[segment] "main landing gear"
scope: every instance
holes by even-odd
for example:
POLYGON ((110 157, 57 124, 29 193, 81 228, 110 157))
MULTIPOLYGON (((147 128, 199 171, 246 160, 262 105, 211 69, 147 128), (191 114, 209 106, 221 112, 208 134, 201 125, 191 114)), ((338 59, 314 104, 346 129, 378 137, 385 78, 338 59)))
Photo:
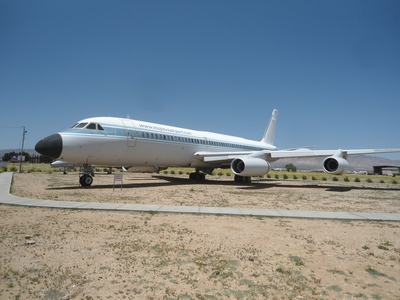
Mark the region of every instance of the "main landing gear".
POLYGON ((214 169, 212 168, 196 168, 196 171, 189 174, 189 179, 195 181, 205 181, 205 177, 207 173, 208 174, 211 175, 214 169), (202 173, 199 172, 201 171, 202 173))
POLYGON ((237 183, 251 183, 251 177, 249 176, 243 176, 235 175, 234 177, 234 181, 237 183))
POLYGON ((199 181, 204 181, 205 179, 206 174, 198 172, 194 172, 189 174, 189 178, 190 180, 199 181))
MULTIPOLYGON (((207 171, 207 174, 211 175, 211 174, 213 170, 211 168, 210 170, 196 169, 196 172, 193 172, 189 174, 189 179, 195 181, 204 181, 205 179, 206 174, 204 173, 200 173, 200 171, 204 171, 203 172, 207 171)), ((234 182, 239 183, 251 183, 251 177, 249 176, 243 176, 235 175, 234 178, 234 182)))

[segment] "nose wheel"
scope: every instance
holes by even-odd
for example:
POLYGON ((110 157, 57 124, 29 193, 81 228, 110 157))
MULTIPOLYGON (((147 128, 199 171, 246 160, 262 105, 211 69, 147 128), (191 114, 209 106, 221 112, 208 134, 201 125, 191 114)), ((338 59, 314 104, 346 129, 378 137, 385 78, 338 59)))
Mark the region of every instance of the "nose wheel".
POLYGON ((90 186, 93 182, 93 177, 91 175, 85 174, 80 177, 79 181, 82 187, 83 186, 90 186))
POLYGON ((79 182, 81 186, 90 186, 93 182, 94 173, 94 169, 91 165, 87 164, 85 166, 84 164, 83 172, 79 174, 83 174, 79 177, 79 182))

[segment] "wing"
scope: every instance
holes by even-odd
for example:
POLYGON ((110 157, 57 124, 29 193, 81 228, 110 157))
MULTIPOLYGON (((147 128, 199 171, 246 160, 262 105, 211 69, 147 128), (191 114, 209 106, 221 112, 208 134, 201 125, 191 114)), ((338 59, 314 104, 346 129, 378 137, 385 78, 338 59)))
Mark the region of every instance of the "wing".
MULTIPOLYGON (((194 154, 196 158, 205 162, 213 164, 219 164, 223 165, 228 164, 234 159, 248 156, 253 155, 256 153, 260 153, 261 152, 252 151, 248 151, 226 152, 208 152, 200 151, 202 152, 197 152, 194 154)), ((261 154, 263 154, 262 151, 261 154)))
POLYGON ((336 156, 345 158, 349 155, 372 154, 387 153, 396 152, 400 152, 400 148, 394 148, 392 149, 356 149, 344 150, 340 149, 336 150, 316 150, 306 149, 286 150, 268 151, 264 151, 271 159, 294 158, 317 157, 336 156))
POLYGON ((278 159, 289 158, 323 157, 332 156, 338 156, 346 158, 349 155, 372 154, 400 152, 400 148, 384 149, 356 149, 344 150, 340 149, 334 150, 314 150, 303 148, 299 149, 279 150, 248 151, 226 152, 207 152, 201 151, 194 154, 198 159, 208 162, 216 163, 221 162, 228 163, 234 159, 248 156, 253 157, 259 157, 264 156, 265 159, 269 161, 274 161, 278 159))
POLYGON ((195 157, 198 159, 216 167, 220 167, 229 165, 234 173, 241 176, 261 176, 269 172, 271 168, 270 163, 280 159, 289 158, 324 157, 326 157, 323 162, 323 168, 325 172, 333 174, 343 174, 348 170, 349 166, 347 159, 347 155, 368 154, 376 154, 383 153, 400 152, 400 148, 386 149, 360 149, 340 150, 314 150, 301 148, 303 149, 249 151, 227 152, 199 152, 195 153, 195 157))

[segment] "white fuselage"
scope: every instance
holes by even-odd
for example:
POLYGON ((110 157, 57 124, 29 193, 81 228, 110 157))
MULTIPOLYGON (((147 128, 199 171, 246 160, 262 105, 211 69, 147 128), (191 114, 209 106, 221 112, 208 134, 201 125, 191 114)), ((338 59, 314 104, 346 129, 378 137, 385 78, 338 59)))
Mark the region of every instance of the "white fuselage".
POLYGON ((98 117, 83 120, 79 122, 72 128, 59 133, 63 142, 62 151, 59 159, 66 162, 93 165, 135 167, 139 170, 153 170, 169 166, 202 168, 213 167, 224 167, 219 164, 214 164, 200 160, 193 155, 200 151, 214 152, 221 152, 228 151, 243 152, 269 150, 278 150, 275 146, 264 143, 226 135, 174 127, 135 120, 106 117, 98 117), (90 125, 78 125, 86 123, 90 125))

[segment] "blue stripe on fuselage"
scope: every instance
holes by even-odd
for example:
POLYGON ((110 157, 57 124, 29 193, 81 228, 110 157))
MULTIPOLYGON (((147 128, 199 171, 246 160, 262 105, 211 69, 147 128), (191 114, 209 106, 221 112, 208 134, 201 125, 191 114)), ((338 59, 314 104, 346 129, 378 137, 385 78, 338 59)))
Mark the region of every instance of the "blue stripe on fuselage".
POLYGON ((230 141, 205 138, 191 135, 178 135, 166 134, 164 132, 149 130, 141 130, 139 131, 132 127, 130 128, 111 126, 101 124, 104 130, 78 129, 71 128, 63 132, 67 134, 85 136, 90 135, 88 136, 111 137, 127 138, 127 131, 131 137, 133 133, 137 139, 137 140, 150 141, 162 141, 166 143, 177 144, 202 145, 216 148, 214 147, 236 150, 251 150, 258 151, 265 150, 267 147, 258 147, 247 144, 234 143, 230 141))

